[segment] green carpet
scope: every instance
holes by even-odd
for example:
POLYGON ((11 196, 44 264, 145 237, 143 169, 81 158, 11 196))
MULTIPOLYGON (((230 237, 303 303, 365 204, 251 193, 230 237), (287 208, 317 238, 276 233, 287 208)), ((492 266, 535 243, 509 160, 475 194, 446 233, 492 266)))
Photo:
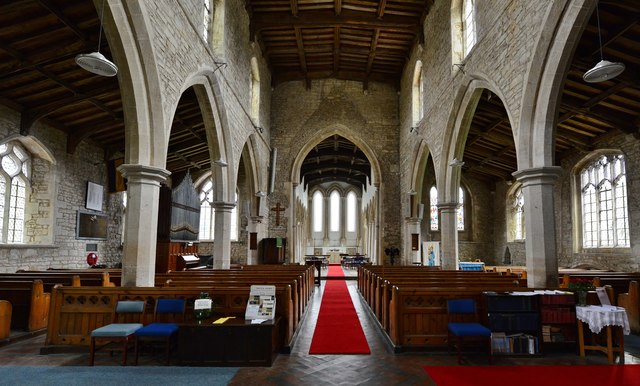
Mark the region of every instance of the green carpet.
POLYGON ((55 385, 76 386, 117 386, 134 385, 138 386, 169 385, 187 385, 191 386, 208 385, 220 386, 227 385, 237 372, 239 368, 202 367, 146 367, 96 366, 92 367, 84 366, 0 366, 0 385, 26 385, 51 386, 55 385))

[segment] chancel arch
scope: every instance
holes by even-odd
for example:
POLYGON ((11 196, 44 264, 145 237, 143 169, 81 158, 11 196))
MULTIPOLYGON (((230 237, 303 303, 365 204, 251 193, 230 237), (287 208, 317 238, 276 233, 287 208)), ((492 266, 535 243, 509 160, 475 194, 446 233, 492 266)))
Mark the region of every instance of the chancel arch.
POLYGON ((366 233, 366 227, 377 229, 378 218, 374 219, 375 226, 365 225, 365 207, 378 204, 379 186, 372 183, 378 181, 379 169, 370 149, 361 141, 340 129, 333 129, 304 147, 293 162, 292 179, 295 185, 294 194, 300 195, 303 191, 307 196, 307 206, 310 215, 306 217, 309 224, 305 227, 310 230, 305 234, 304 239, 298 241, 305 251, 304 255, 337 253, 366 254, 373 261, 377 261, 377 251, 371 249, 372 245, 379 246, 379 241, 367 240, 371 237, 378 237, 376 232, 366 233), (351 192, 356 195, 357 223, 353 232, 347 231, 347 211, 348 197, 351 192), (318 219, 318 213, 322 213, 322 218, 318 219), (334 227, 330 228, 332 219, 334 227))

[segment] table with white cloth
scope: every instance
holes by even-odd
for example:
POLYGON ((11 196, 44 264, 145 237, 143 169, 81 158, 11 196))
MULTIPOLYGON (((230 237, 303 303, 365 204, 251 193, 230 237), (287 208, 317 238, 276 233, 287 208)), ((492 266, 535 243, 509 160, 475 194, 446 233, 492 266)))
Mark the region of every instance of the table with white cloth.
POLYGON ((589 305, 591 306, 576 306, 576 315, 578 327, 578 333, 580 353, 581 358, 585 356, 585 350, 595 350, 603 352, 608 355, 608 361, 610 364, 614 363, 614 353, 618 353, 620 358, 620 364, 624 363, 624 335, 630 335, 629 321, 625 309, 621 307, 589 305), (604 328, 606 331, 607 345, 600 345, 593 341, 594 336, 592 333, 592 341, 590 345, 585 345, 584 330, 583 323, 588 325, 591 332, 595 334, 600 334, 604 328), (614 346, 614 332, 617 342, 617 346, 614 346))

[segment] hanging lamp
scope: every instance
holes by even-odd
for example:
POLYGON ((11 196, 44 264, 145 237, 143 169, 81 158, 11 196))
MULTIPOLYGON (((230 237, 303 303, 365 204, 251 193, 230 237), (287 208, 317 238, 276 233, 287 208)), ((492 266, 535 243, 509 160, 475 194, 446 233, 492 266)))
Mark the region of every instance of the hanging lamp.
POLYGON ((99 37, 98 46, 98 51, 86 54, 80 54, 75 57, 75 60, 78 65, 84 69, 92 73, 103 76, 112 77, 116 75, 118 69, 116 65, 99 52, 101 43, 101 39, 103 23, 104 5, 104 0, 103 0, 101 8, 99 37))
POLYGON ((603 59, 603 52, 601 34, 599 15, 598 4, 596 4, 596 10, 598 34, 600 51, 600 61, 592 68, 584 73, 583 80, 589 83, 595 83, 605 81, 613 78, 621 74, 625 70, 625 65, 620 62, 611 62, 603 59))

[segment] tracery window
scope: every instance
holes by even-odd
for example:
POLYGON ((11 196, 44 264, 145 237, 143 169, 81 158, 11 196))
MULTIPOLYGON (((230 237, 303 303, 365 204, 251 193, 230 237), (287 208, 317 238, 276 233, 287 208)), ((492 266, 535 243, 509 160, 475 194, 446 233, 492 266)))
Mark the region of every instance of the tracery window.
POLYGON ((31 170, 31 159, 29 154, 18 143, 8 143, 0 145, 0 212, 2 215, 2 221, 0 221, 0 229, 1 241, 4 243, 22 243, 24 238, 24 226, 27 190, 30 184, 31 170))
POLYGON ((580 186, 582 225, 582 243, 584 248, 599 248, 630 247, 626 181, 626 169, 624 156, 620 154, 602 155, 586 166, 580 172, 580 186))
MULTIPOLYGON (((214 195, 213 190, 214 186, 213 181, 209 180, 203 184, 200 190, 200 197, 201 207, 200 211, 199 240, 215 240, 215 217, 216 211, 213 205, 214 195)), ((230 229, 230 240, 238 240, 238 216, 237 205, 231 210, 230 229)), ((236 191, 235 198, 235 202, 238 203, 238 195, 236 191)))

